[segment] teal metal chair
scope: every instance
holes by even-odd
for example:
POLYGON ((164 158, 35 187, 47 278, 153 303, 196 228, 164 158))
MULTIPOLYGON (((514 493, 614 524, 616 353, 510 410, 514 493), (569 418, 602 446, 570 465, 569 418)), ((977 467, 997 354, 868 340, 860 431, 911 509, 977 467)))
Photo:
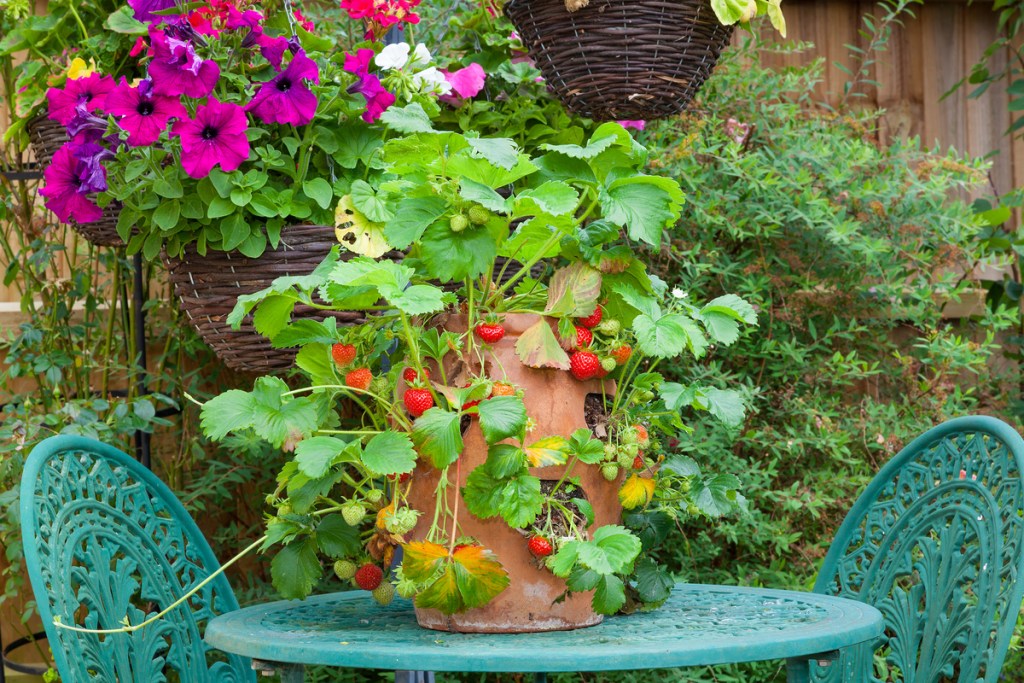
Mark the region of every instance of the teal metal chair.
MULTIPOLYGON (((827 555, 814 590, 870 603, 883 613, 886 623, 885 639, 878 645, 888 668, 886 680, 908 683, 993 683, 998 680, 1024 593, 1024 441, 1011 427, 991 417, 966 417, 949 421, 913 441, 879 472, 851 509, 827 555)), ((851 672, 867 670, 874 653, 868 647, 811 667, 811 681, 863 681, 851 672)))
POLYGON ((239 608, 226 577, 219 575, 188 601, 159 620, 133 633, 95 634, 77 632, 55 626, 52 619, 90 629, 119 629, 124 619, 135 625, 172 604, 220 567, 208 543, 181 504, 159 479, 124 453, 94 440, 60 435, 41 442, 27 460, 21 484, 21 519, 27 568, 58 671, 64 683, 102 682, 107 683, 231 683, 256 681, 248 660, 207 648, 202 638, 205 623, 216 614, 239 608))

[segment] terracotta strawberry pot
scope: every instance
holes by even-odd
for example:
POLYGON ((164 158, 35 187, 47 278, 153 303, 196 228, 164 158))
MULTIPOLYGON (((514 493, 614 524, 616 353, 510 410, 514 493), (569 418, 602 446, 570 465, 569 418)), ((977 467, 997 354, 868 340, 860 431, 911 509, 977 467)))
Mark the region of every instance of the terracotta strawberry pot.
MULTIPOLYGON (((454 632, 511 633, 578 629, 598 624, 604 619, 591 608, 591 593, 574 594, 556 603, 566 592, 565 582, 540 565, 528 551, 525 533, 509 527, 501 517, 481 520, 469 513, 460 497, 470 472, 485 462, 488 448, 476 419, 464 429, 464 447, 459 466, 448 468, 455 485, 448 488, 448 507, 459 509, 460 535, 472 536, 495 553, 511 579, 508 587, 486 606, 449 616, 435 610, 416 608, 417 622, 425 628, 454 632)), ((522 364, 514 349, 519 336, 539 319, 534 315, 517 314, 504 317, 505 335, 484 358, 486 375, 494 379, 504 379, 523 389, 527 414, 537 425, 527 437, 529 441, 556 435, 569 437, 575 430, 588 427, 585 412, 587 394, 602 394, 601 380, 577 381, 569 372, 555 369, 533 369, 522 364)), ((596 467, 577 463, 572 474, 579 477, 585 496, 594 509, 595 523, 590 529, 620 523, 622 510, 617 494, 620 482, 607 482, 596 467)), ((408 501, 412 507, 423 512, 434 510, 436 488, 441 472, 422 462, 415 472, 408 501)), ((554 484, 562 477, 565 466, 530 468, 533 475, 554 484)), ((460 361, 453 360, 447 377, 456 384, 479 367, 459 368, 460 361)), ((423 540, 430 525, 430 515, 424 514, 409 540, 423 540)), ((451 316, 444 327, 459 332, 466 330, 466 316, 451 316)), ((611 396, 614 384, 606 380, 604 389, 611 396)))

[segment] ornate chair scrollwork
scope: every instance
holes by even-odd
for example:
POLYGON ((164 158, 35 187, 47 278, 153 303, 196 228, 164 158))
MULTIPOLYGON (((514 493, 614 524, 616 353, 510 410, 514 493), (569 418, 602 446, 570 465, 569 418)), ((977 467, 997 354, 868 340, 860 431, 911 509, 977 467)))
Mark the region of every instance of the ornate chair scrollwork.
POLYGON ((218 575, 196 595, 158 621, 132 633, 92 634, 55 627, 53 620, 89 629, 119 629, 125 621, 137 625, 154 613, 171 605, 218 569, 219 565, 200 530, 168 488, 146 469, 119 450, 90 439, 60 435, 41 442, 27 460, 21 485, 21 518, 27 568, 58 671, 64 683, 100 682, 107 683, 227 683, 256 681, 248 660, 221 653, 206 646, 201 636, 206 622, 216 614, 239 608, 226 577, 218 575))
MULTIPOLYGON (((905 683, 994 683, 998 679, 1024 594, 1024 440, 1011 427, 991 417, 964 417, 947 422, 910 443, 881 470, 855 504, 837 533, 817 580, 814 591, 859 600, 877 607, 885 617, 887 631, 878 651, 886 663, 874 669, 887 680, 905 683)), ((870 648, 845 653, 828 667, 812 666, 811 680, 861 682, 853 673, 874 657, 870 648)))

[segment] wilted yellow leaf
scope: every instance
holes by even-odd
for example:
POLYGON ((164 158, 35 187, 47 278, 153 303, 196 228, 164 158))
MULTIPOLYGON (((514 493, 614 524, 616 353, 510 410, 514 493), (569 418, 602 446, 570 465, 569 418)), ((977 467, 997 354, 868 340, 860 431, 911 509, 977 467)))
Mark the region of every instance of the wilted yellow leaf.
POLYGON ((654 480, 642 478, 638 474, 633 474, 621 487, 619 493, 619 498, 624 508, 628 510, 643 506, 648 504, 652 498, 655 490, 656 484, 654 480))
POLYGON ((345 249, 355 253, 373 258, 379 258, 391 249, 383 233, 384 224, 371 221, 355 207, 349 194, 340 199, 335 214, 336 237, 345 249))
POLYGON ((531 467, 542 467, 565 464, 568 455, 569 443, 563 436, 551 436, 539 440, 524 449, 531 467))

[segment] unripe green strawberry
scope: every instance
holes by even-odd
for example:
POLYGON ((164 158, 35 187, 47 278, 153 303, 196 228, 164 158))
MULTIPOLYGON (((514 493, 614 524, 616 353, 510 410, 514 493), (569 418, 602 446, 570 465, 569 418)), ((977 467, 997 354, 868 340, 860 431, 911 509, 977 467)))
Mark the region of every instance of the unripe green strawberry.
POLYGON ((649 402, 654 400, 655 396, 652 391, 643 391, 638 397, 639 401, 644 403, 649 402))
POLYGON ((608 482, 614 481, 617 479, 619 472, 619 466, 614 463, 606 463, 601 466, 601 474, 608 482))
POLYGON ((607 460, 614 460, 617 456, 618 450, 616 446, 609 443, 604 445, 604 450, 605 456, 607 460))
POLYGON ((621 331, 621 324, 618 320, 612 319, 608 319, 601 322, 595 329, 598 333, 609 336, 613 336, 617 334, 621 331))
POLYGON ((639 434, 633 427, 622 430, 620 437, 623 443, 630 444, 637 444, 639 439, 639 434))
POLYGON ((617 462, 619 466, 625 469, 631 468, 633 464, 635 456, 631 455, 624 450, 623 450, 618 453, 617 462))
POLYGON ((691 484, 689 478, 683 478, 680 484, 680 490, 684 493, 688 493, 691 489, 691 484))
POLYGON ((366 515, 366 509, 361 503, 355 502, 344 504, 341 511, 344 519, 349 526, 357 526, 362 522, 366 515))
POLYGON ((409 508, 402 508, 385 515, 384 520, 385 529, 390 533, 397 535, 401 535, 407 533, 413 529, 417 522, 419 513, 409 508))
POLYGON ((371 489, 365 493, 366 500, 373 504, 379 503, 382 500, 384 493, 382 490, 376 489, 371 489))
POLYGON ((691 503, 687 507, 687 513, 693 516, 697 516, 700 514, 700 510, 695 504, 691 503))
POLYGON ((611 372, 615 370, 618 365, 614 358, 609 357, 605 357, 600 360, 601 368, 606 372, 611 372))
POLYGON ((470 219, 466 216, 462 214, 455 214, 450 219, 450 227, 453 232, 460 233, 466 230, 470 224, 470 219))
POLYGON ((639 452, 639 446, 635 443, 628 443, 622 446, 622 450, 629 455, 630 459, 636 456, 639 452))
POLYGON ((376 376, 371 381, 369 387, 369 391, 379 396, 385 396, 390 393, 391 389, 390 383, 386 377, 382 376, 376 376))
POLYGON ((484 207, 479 205, 475 205, 470 208, 468 213, 469 219, 474 225, 484 225, 493 217, 490 211, 484 207))
POLYGON ((334 566, 334 572, 337 577, 342 580, 348 580, 353 578, 357 570, 356 564, 350 560, 344 559, 335 561, 334 566))
POLYGON ((382 606, 388 606, 393 600, 397 591, 395 588, 389 581, 382 582, 376 589, 374 589, 371 593, 375 601, 382 606))

